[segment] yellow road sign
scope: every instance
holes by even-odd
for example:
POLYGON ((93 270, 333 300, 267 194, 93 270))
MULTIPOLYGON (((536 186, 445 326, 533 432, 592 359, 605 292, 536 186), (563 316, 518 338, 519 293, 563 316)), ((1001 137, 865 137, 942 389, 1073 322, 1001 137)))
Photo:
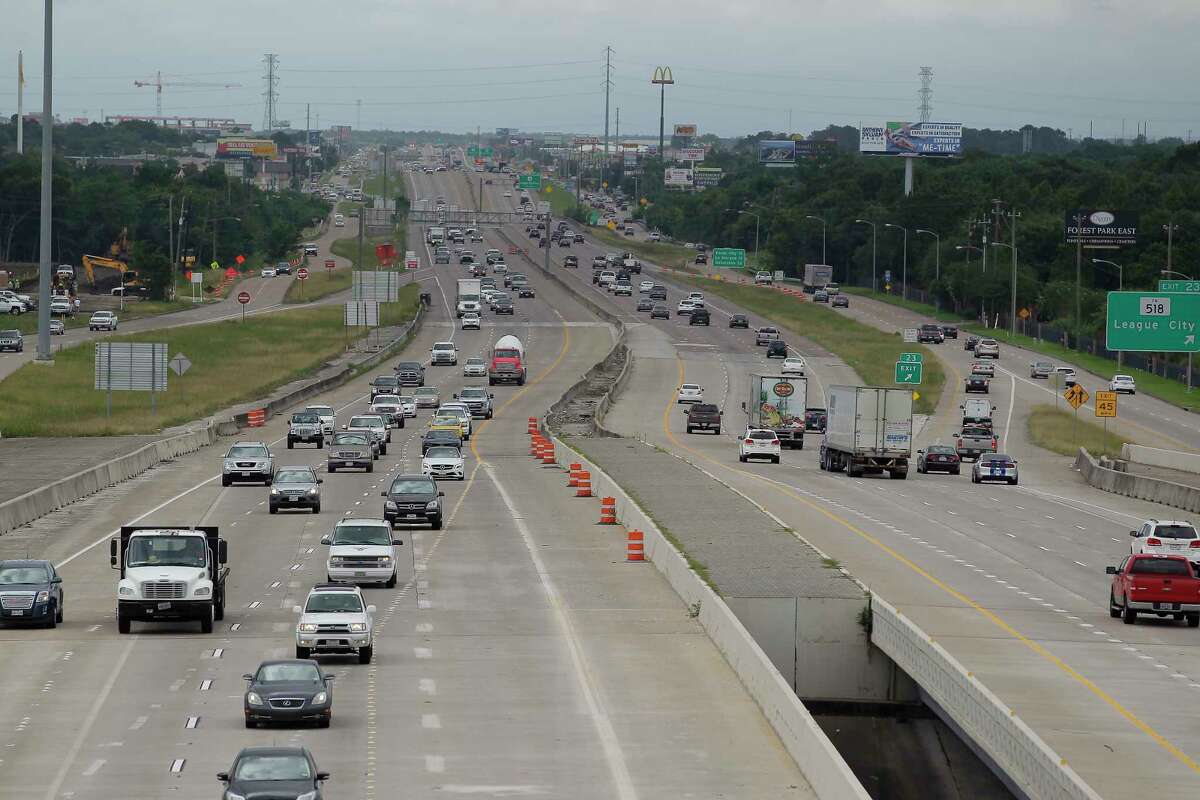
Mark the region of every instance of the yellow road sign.
POLYGON ((1087 402, 1089 398, 1089 393, 1081 386, 1077 384, 1070 387, 1062 394, 1069 404, 1076 410, 1087 402))
POLYGON ((1117 416, 1117 393, 1110 391, 1098 391, 1096 395, 1095 408, 1095 417, 1114 418, 1117 416))

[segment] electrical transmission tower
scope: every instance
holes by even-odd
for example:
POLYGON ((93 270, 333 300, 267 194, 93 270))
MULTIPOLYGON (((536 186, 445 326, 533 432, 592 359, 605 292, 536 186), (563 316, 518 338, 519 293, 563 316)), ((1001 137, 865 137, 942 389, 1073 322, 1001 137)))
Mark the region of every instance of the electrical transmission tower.
POLYGON ((933 91, 931 87, 933 78, 933 71, 932 67, 925 66, 920 68, 919 74, 921 81, 921 88, 918 93, 920 98, 919 114, 920 122, 923 123, 929 122, 932 110, 932 97, 933 91))
POLYGON ((264 77, 266 89, 263 94, 265 100, 263 128, 268 134, 274 131, 276 127, 276 118, 278 95, 277 89, 279 81, 277 73, 278 65, 278 55, 267 53, 263 59, 266 66, 266 73, 264 77))

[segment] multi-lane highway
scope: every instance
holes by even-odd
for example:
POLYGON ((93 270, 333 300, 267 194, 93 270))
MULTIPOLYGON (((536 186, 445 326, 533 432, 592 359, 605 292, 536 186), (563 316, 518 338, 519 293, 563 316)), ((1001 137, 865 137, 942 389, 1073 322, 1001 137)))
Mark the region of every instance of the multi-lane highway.
MULTIPOLYGON (((241 676, 266 659, 292 656, 296 618, 291 610, 325 574, 324 534, 343 516, 379 516, 391 476, 418 470, 426 410, 398 430, 374 473, 324 473, 325 451, 283 446, 287 426, 281 417, 246 435, 270 444, 280 465, 313 465, 324 478, 321 514, 268 514, 266 487, 220 484, 220 449, 200 451, 40 520, 21 537, 0 537, 0 557, 50 558, 65 580, 65 623, 54 629, 0 629, 0 666, 7 678, 0 700, 0 798, 216 797, 216 774, 245 746, 304 744, 332 776, 327 793, 335 797, 528 796, 604 798, 699 797, 777 798, 813 796, 804 779, 714 646, 656 571, 623 562, 621 541, 595 527, 596 502, 569 497, 560 471, 535 465, 527 456, 526 418, 540 414, 612 345, 612 331, 551 283, 537 280, 539 299, 518 301, 514 318, 488 319, 482 331, 459 331, 449 312, 459 267, 439 268, 425 284, 435 298, 424 328, 402 357, 425 359, 433 342, 454 338, 463 357, 483 353, 498 336, 515 333, 528 347, 531 380, 525 387, 495 386, 496 417, 478 425, 467 453, 467 480, 443 483, 448 524, 441 530, 398 528, 406 568, 396 589, 363 589, 377 611, 378 638, 372 664, 327 657, 323 667, 336 675, 332 729, 244 729, 241 676), (231 573, 225 618, 210 636, 190 624, 134 625, 133 635, 118 636, 114 615, 117 574, 108 566, 108 541, 120 524, 217 525, 229 543, 231 573)), ((368 375, 315 399, 338 409, 339 423, 366 407, 368 375)), ((471 381, 451 367, 429 369, 427 382, 447 397, 471 381)), ((425 176, 415 176, 414 196, 421 194, 425 176)))
MULTIPOLYGON (((1027 722, 1104 796, 1123 797, 1151 791, 1157 797, 1191 797, 1200 779, 1200 737, 1189 708, 1200 696, 1200 655, 1194 631, 1174 622, 1144 621, 1133 628, 1108 615, 1109 579, 1103 570, 1128 552, 1128 531, 1147 517, 1177 517, 1177 511, 1096 491, 1082 483, 1065 458, 1034 448, 1025 432, 1025 420, 1033 405, 1054 401, 1044 385, 1026 378, 1031 354, 1003 348, 991 394, 1003 448, 1019 459, 1021 485, 973 487, 968 476, 910 475, 906 482, 851 478, 818 470, 814 441, 802 451, 785 451, 782 465, 738 464, 736 438, 745 422, 740 410, 750 373, 777 373, 753 342, 753 327, 764 322, 751 314, 751 331, 727 329, 728 314, 745 311, 712 297, 713 327, 690 327, 682 316, 656 322, 634 311, 636 298, 614 298, 590 283, 591 257, 611 249, 590 242, 550 253, 556 270, 566 252, 575 253, 583 268, 559 273, 578 291, 611 309, 629 324, 628 342, 634 355, 633 377, 605 421, 616 432, 644 437, 705 467, 764 505, 921 626, 1027 722), (675 391, 683 381, 703 384, 707 400, 722 405, 728 420, 723 436, 687 435, 675 403, 675 391)), ((1143 442, 1195 447, 1200 437, 1189 415, 1151 398, 1140 396, 1122 402, 1122 425, 1143 442)), ((948 372, 947 399, 921 429, 918 446, 950 439, 970 357, 952 340, 935 348, 948 372)), ((860 382, 835 355, 793 341, 809 362, 810 399, 832 384, 860 382)), ((913 324, 914 316, 853 297, 849 313, 886 329, 913 324)), ((497 186, 485 188, 484 208, 506 208, 516 203, 497 186)), ((673 286, 667 305, 672 308, 690 287, 673 286)), ((450 173, 441 184, 465 186, 465 178, 450 173)), ((1094 389, 1101 379, 1084 376, 1084 383, 1094 389)), ((653 276, 671 286, 669 274, 653 276)))

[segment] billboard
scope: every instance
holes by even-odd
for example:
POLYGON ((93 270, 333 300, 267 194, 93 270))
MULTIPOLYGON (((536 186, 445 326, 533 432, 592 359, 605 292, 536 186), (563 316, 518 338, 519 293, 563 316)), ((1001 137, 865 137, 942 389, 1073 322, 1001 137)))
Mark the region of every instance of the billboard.
POLYGON ((350 142, 351 136, 352 126, 344 125, 332 126, 332 132, 336 140, 340 142, 350 142))
POLYGON ((693 174, 694 182, 697 187, 713 187, 718 186, 723 176, 723 171, 719 168, 710 168, 698 167, 693 170, 693 174))
POLYGON ((674 137, 696 137, 698 128, 696 124, 676 124, 674 127, 674 137))
POLYGON ((921 123, 888 121, 884 126, 861 126, 860 131, 860 152, 868 154, 934 156, 959 156, 962 152, 962 123, 929 122, 921 123))
POLYGON ((796 142, 792 140, 761 140, 759 144, 759 162, 767 166, 794 166, 796 158, 796 142))
POLYGON ((692 169, 668 168, 664 172, 664 185, 670 187, 691 187, 693 184, 692 169))
POLYGON ((321 132, 313 130, 314 131, 308 131, 308 144, 311 146, 315 146, 319 147, 321 143, 321 132))
POLYGON ((702 147, 688 147, 677 150, 678 160, 685 161, 703 161, 705 157, 705 149, 702 147))
POLYGON ((1102 248, 1115 248, 1120 246, 1136 244, 1138 217, 1136 213, 1107 210, 1087 209, 1066 212, 1065 219, 1066 244, 1081 244, 1085 247, 1102 248))
POLYGON ((636 150, 625 150, 623 153, 623 166, 627 169, 631 169, 636 167, 638 162, 638 154, 636 150))
POLYGON ((276 143, 269 139, 258 139, 224 138, 218 140, 216 158, 276 158, 278 154, 276 143))
POLYGON ((796 154, 798 158, 813 158, 821 156, 829 156, 835 154, 837 146, 836 140, 805 140, 796 142, 796 154))

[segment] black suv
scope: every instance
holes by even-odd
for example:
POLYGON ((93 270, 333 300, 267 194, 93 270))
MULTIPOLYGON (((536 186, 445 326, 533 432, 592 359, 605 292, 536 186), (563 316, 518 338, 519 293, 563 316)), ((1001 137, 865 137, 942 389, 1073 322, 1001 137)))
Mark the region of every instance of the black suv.
POLYGON ((385 498, 384 519, 394 526, 399 523, 421 524, 428 522, 434 530, 441 530, 443 523, 443 493, 437 489, 437 485, 432 477, 423 475, 400 475, 395 478, 387 491, 380 493, 385 498))
POLYGON ((399 394, 401 384, 398 377, 393 375, 381 375, 371 379, 370 398, 372 401, 377 395, 384 394, 399 394))
POLYGON ((785 342, 781 340, 777 340, 769 342, 766 356, 768 358, 788 358, 788 348, 785 342))
POLYGON ((689 326, 694 325, 699 325, 710 326, 710 314, 707 308, 700 307, 693 310, 689 316, 689 326))
POLYGON ((917 339, 918 343, 934 343, 939 344, 943 343, 945 337, 941 326, 936 324, 924 324, 919 327, 917 339))
POLYGON ((399 386, 422 386, 424 383, 424 367, 421 363, 413 361, 404 361, 396 364, 394 368, 397 381, 399 386))
POLYGON ((749 321, 746 315, 740 314, 734 314, 730 316, 728 327, 731 328, 742 328, 749 329, 749 321))
POLYGON ((958 329, 956 325, 948 324, 942 324, 941 328, 945 339, 958 339, 958 329))

